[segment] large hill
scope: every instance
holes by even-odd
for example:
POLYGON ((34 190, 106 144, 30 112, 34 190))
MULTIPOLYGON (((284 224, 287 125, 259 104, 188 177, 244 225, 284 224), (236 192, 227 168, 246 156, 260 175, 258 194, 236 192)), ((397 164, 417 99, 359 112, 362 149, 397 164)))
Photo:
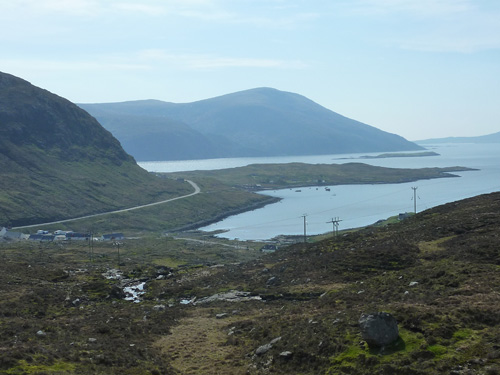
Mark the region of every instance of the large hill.
POLYGON ((192 159, 226 157, 303 155, 366 152, 417 150, 421 147, 397 135, 388 133, 336 113, 300 95, 269 88, 257 88, 191 103, 178 104, 152 100, 96 104, 79 104, 94 116, 119 139, 125 150, 141 161, 192 159))
POLYGON ((138 166, 133 158, 124 151, 119 142, 92 117, 88 113, 67 100, 35 86, 26 81, 11 75, 0 72, 0 225, 24 225, 62 219, 109 210, 132 206, 182 194, 192 189, 185 184, 156 178, 138 166))

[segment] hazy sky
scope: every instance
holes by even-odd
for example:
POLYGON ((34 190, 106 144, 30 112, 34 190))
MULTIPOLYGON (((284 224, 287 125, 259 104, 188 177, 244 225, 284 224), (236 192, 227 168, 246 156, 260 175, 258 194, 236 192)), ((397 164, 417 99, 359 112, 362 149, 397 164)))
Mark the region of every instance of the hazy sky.
POLYGON ((20 77, 74 102, 112 102, 141 99, 156 99, 180 103, 204 99, 242 90, 265 86, 301 94, 338 113, 412 140, 449 136, 476 136, 500 131, 500 0, 140 0, 0 0, 0 70, 20 77))

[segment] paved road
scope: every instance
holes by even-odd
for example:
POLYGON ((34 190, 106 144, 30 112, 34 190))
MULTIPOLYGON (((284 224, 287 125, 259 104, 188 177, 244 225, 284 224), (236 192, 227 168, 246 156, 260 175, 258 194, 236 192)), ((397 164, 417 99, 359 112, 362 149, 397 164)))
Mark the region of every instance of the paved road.
POLYGON ((199 194, 201 190, 197 184, 190 180, 186 180, 195 190, 194 192, 187 195, 169 199, 163 201, 142 205, 124 209, 112 211, 96 214, 90 215, 69 219, 31 225, 16 227, 12 229, 22 229, 26 228, 37 227, 45 225, 49 225, 63 223, 83 219, 95 217, 109 214, 125 212, 153 206, 171 202, 176 200, 183 199, 199 194))

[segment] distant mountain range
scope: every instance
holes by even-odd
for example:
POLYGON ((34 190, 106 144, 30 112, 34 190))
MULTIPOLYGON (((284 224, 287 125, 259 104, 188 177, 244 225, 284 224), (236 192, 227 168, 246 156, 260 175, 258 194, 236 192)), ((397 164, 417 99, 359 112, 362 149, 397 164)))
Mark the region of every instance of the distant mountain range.
POLYGON ((482 136, 470 137, 454 137, 438 138, 422 140, 416 141, 417 144, 421 144, 423 145, 427 144, 446 143, 500 143, 500 132, 482 136))
POLYGON ((388 133, 336 113, 300 95, 269 88, 257 88, 195 102, 180 104, 151 100, 96 104, 78 104, 94 117, 119 140, 126 151, 140 161, 194 159, 232 157, 305 155, 368 152, 407 151, 424 149, 397 135, 388 133))
POLYGON ((116 139, 85 111, 67 100, 35 86, 20 78, 0 72, 0 226, 19 226, 69 218, 147 203, 173 196, 181 195, 192 189, 181 182, 157 178, 138 166, 133 157, 127 154, 116 139))

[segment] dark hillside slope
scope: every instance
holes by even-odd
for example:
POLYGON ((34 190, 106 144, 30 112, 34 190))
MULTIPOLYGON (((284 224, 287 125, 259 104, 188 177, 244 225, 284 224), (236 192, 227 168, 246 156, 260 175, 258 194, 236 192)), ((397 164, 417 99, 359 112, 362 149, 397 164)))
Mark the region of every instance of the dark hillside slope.
POLYGON ((100 122, 106 124, 106 128, 114 134, 120 141, 125 150, 137 160, 146 161, 176 160, 185 159, 188 154, 190 159, 220 158, 232 152, 228 142, 223 143, 218 139, 206 136, 181 122, 163 117, 148 117, 147 121, 142 115, 126 115, 122 114, 110 115, 97 116, 100 122))
MULTIPOLYGON (((281 249, 254 262, 232 266, 183 282, 173 281, 156 290, 157 295, 187 294, 199 302, 190 312, 192 319, 213 316, 211 323, 216 328, 218 314, 222 314, 227 323, 220 329, 224 334, 218 348, 210 341, 199 341, 198 351, 232 348, 230 357, 235 372, 243 357, 246 368, 251 368, 255 374, 394 374, 398 375, 451 374, 498 374, 500 370, 500 251, 498 240, 500 229, 500 193, 493 193, 443 205, 418 214, 400 223, 380 228, 368 228, 316 243, 296 245, 281 249), (361 335, 358 322, 361 315, 379 311, 389 312, 397 319, 400 337, 394 344, 383 347, 370 347, 361 335), (229 289, 246 291, 263 299, 254 303, 229 304, 223 301, 203 304, 204 298, 229 289)), ((189 362, 193 373, 203 373, 193 369, 206 363, 192 361, 192 351, 183 335, 178 334, 169 340, 169 350, 175 352, 178 367, 189 362)), ((184 332, 198 328, 188 320, 174 332, 184 332)), ((215 361, 209 365, 220 367, 220 373, 230 373, 231 362, 222 365, 215 361)))
POLYGON ((119 142, 92 117, 83 110, 69 101, 11 75, 0 72, 0 225, 23 225, 52 220, 61 219, 146 203, 191 189, 177 182, 161 180, 151 175, 136 164, 134 159, 123 150, 119 142))
MULTIPOLYGON (((143 101, 102 104, 81 104, 80 106, 98 118, 107 129, 111 131, 121 140, 124 132, 117 121, 109 121, 115 116, 124 115, 135 116, 135 134, 145 136, 158 133, 152 130, 153 118, 159 118, 165 122, 178 121, 191 131, 195 131, 207 137, 208 146, 216 146, 220 152, 211 154, 215 157, 265 156, 301 155, 391 151, 419 150, 421 147, 397 135, 388 133, 336 113, 300 95, 269 88, 257 88, 191 103, 178 104, 155 101, 143 101)), ((188 159, 197 157, 194 153, 181 151, 178 157, 188 159)), ((172 143, 164 137, 164 148, 169 149, 172 143)), ((197 145, 196 139, 189 140, 197 145)), ((153 135, 150 143, 154 144, 153 135)), ((205 143, 198 146, 205 147, 205 143)))
POLYGON ((0 281, 0 374, 186 374, 255 375, 270 374, 339 375, 496 375, 500 373, 500 265, 498 240, 500 231, 500 192, 435 207, 394 225, 346 233, 320 242, 294 245, 243 263, 236 261, 238 255, 224 256, 230 252, 249 259, 251 249, 219 250, 220 257, 214 258, 206 244, 193 246, 184 241, 165 238, 126 240, 121 259, 117 262, 112 244, 96 243, 96 258, 90 267, 84 244, 74 243, 40 248, 29 243, 1 244, 0 281), (388 312, 398 321, 399 339, 382 347, 370 346, 361 334, 358 322, 360 315, 379 311, 388 312), (124 285, 130 286, 134 282, 145 282, 145 293, 137 303, 125 300, 124 285))

